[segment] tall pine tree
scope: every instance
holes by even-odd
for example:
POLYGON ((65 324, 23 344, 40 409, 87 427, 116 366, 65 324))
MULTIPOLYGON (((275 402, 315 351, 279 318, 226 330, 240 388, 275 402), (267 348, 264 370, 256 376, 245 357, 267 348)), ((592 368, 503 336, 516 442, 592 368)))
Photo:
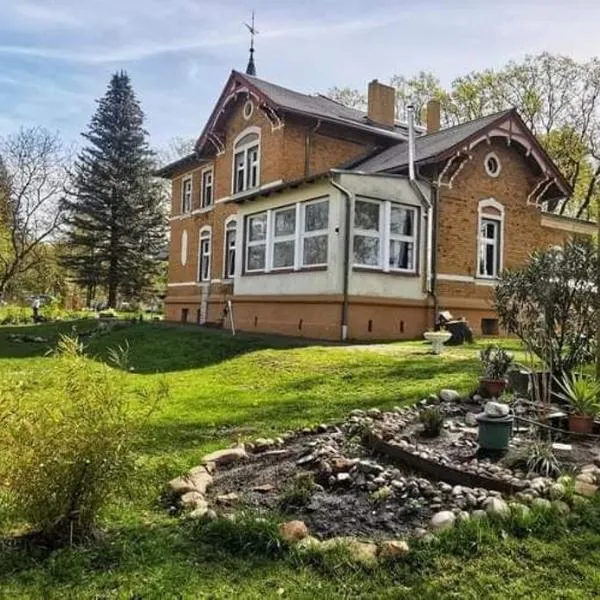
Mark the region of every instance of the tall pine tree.
POLYGON ((127 74, 120 71, 112 76, 105 96, 98 101, 98 108, 83 136, 89 143, 80 153, 75 164, 73 176, 73 192, 66 201, 67 215, 67 239, 69 251, 63 260, 74 272, 77 281, 88 289, 88 299, 94 298, 96 287, 105 287, 109 307, 116 307, 119 295, 127 297, 140 297, 149 286, 160 267, 158 255, 165 245, 165 216, 162 198, 162 189, 151 174, 156 162, 147 140, 148 133, 143 128, 144 115, 127 74))

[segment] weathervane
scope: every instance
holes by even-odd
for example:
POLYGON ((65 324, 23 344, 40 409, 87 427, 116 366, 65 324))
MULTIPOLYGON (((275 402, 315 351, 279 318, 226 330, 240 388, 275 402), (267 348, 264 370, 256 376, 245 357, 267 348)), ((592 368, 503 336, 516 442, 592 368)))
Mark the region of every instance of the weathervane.
POLYGON ((246 70, 246 74, 254 76, 256 75, 256 70, 254 60, 254 40, 255 36, 259 33, 255 26, 255 14, 253 10, 252 12, 251 25, 247 23, 243 23, 250 33, 251 34, 250 55, 248 64, 246 70))

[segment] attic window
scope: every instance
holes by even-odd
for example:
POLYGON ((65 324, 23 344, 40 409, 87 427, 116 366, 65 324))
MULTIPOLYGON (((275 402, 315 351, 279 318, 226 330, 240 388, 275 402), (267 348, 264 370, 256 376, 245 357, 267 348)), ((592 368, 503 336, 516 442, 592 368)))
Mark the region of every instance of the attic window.
POLYGON ((251 100, 247 100, 243 107, 243 115, 246 120, 248 120, 252 115, 254 110, 254 106, 252 101, 251 100))
POLYGON ((491 177, 498 177, 501 171, 501 164, 499 159, 495 153, 489 153, 485 158, 484 163, 485 169, 487 174, 491 177))

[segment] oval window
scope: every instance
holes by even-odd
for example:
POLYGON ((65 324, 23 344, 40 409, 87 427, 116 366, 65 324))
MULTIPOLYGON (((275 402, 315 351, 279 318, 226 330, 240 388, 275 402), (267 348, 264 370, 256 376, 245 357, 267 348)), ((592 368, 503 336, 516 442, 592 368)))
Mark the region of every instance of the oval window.
POLYGON ((245 119, 248 119, 252 116, 254 108, 253 102, 251 100, 247 100, 243 108, 243 115, 245 119))
POLYGON ((501 168, 501 164, 496 154, 494 153, 489 153, 485 158, 484 163, 485 169, 488 175, 492 177, 496 177, 500 174, 501 168))
POLYGON ((181 237, 181 262, 182 266, 185 266, 187 261, 188 247, 188 235, 186 230, 183 230, 181 237))

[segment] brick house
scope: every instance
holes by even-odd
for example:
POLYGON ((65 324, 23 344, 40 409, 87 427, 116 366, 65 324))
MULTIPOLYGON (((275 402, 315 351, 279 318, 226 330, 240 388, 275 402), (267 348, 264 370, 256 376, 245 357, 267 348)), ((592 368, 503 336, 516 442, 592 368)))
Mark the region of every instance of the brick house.
POLYGON ((561 216, 553 212, 571 193, 568 183, 513 109, 447 129, 439 130, 439 104, 429 103, 426 129, 395 122, 395 90, 374 80, 369 84, 367 113, 345 107, 323 96, 308 96, 233 70, 197 142, 194 153, 162 168, 158 174, 172 181, 168 291, 166 306, 167 319, 230 326, 233 322, 237 329, 328 339, 396 339, 420 337, 441 309, 467 318, 477 333, 497 333, 497 320, 490 300, 500 270, 524 263, 533 249, 562 242, 569 235, 594 232, 594 224, 561 216))

